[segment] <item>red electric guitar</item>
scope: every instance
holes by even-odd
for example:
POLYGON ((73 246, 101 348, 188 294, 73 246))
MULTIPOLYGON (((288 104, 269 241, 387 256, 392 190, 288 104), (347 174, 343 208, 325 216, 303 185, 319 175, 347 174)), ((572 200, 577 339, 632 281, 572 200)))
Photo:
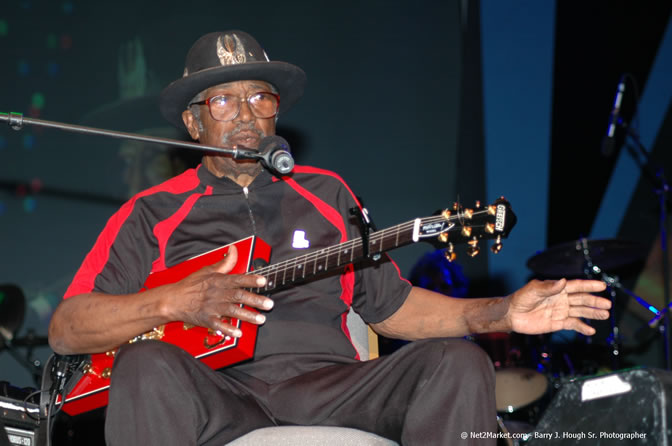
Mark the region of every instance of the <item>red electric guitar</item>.
MULTIPOLYGON (((501 239, 507 237, 517 220, 506 199, 500 198, 491 205, 482 208, 478 203, 475 209, 467 209, 456 205, 452 210, 445 210, 437 215, 413 220, 382 230, 371 232, 366 239, 358 238, 275 264, 255 269, 254 273, 267 277, 267 286, 251 290, 259 294, 268 294, 279 289, 288 287, 328 271, 339 269, 368 257, 374 258, 383 252, 419 241, 427 241, 438 247, 446 247, 446 254, 450 261, 455 257, 453 244, 468 243, 467 253, 472 257, 479 253, 478 242, 482 239, 494 239, 495 243, 491 247, 492 252, 498 253, 502 247, 501 239)), ((218 369, 253 357, 257 331, 257 325, 231 318, 231 323, 241 329, 243 333, 241 338, 228 339, 203 327, 193 326, 180 322, 167 323, 129 341, 134 342, 150 339, 165 341, 180 347, 212 368, 218 369)), ((74 415, 107 405, 109 383, 116 349, 107 353, 91 354, 90 358, 77 366, 77 370, 66 387, 63 410, 69 414, 74 415)), ((258 237, 251 236, 237 242, 200 255, 160 272, 150 274, 142 289, 148 289, 181 280, 197 270, 220 261, 232 244, 238 249, 238 261, 231 274, 242 274, 251 272, 254 259, 262 259, 268 265, 271 247, 258 237)), ((60 404, 63 399, 59 396, 56 402, 60 404)))

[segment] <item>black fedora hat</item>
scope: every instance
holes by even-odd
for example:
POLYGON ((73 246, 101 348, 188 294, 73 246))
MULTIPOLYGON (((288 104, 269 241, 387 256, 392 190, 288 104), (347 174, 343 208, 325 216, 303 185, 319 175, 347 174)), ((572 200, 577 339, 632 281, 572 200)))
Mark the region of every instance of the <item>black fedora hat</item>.
POLYGON ((183 128, 182 113, 187 107, 190 100, 198 93, 210 87, 223 83, 241 80, 260 80, 268 82, 277 88, 280 98, 280 113, 285 112, 301 97, 306 79, 304 71, 296 66, 285 62, 271 61, 257 41, 247 33, 235 30, 206 34, 196 41, 187 54, 183 77, 167 86, 160 95, 159 104, 161 112, 168 121, 179 128, 183 128))

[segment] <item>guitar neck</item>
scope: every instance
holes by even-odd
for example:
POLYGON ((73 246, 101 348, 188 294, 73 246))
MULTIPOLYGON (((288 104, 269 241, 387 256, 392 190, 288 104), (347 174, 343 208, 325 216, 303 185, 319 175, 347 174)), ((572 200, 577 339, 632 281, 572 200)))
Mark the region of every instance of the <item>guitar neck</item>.
POLYGON ((437 248, 447 246, 452 255, 452 244, 466 243, 470 246, 467 252, 472 257, 478 253, 478 241, 484 239, 494 239, 495 243, 491 249, 496 254, 501 248, 501 239, 507 237, 516 222, 516 216, 511 210, 509 204, 503 197, 486 207, 475 210, 456 207, 455 213, 446 209, 438 215, 415 219, 404 223, 371 233, 368 238, 368 250, 363 245, 364 241, 361 237, 271 265, 259 268, 249 273, 264 275, 267 280, 266 286, 251 290, 259 293, 269 293, 315 276, 339 269, 346 265, 359 262, 368 256, 374 259, 384 252, 422 240, 430 242, 437 248))
MULTIPOLYGON (((267 285, 253 290, 258 293, 269 293, 276 290, 327 272, 341 268, 348 264, 355 263, 362 260, 366 257, 362 238, 360 237, 345 242, 271 265, 254 270, 249 273, 262 275, 267 278, 267 285)), ((414 242, 414 230, 420 223, 420 218, 412 221, 400 224, 386 229, 373 232, 369 235, 368 252, 369 256, 374 256, 393 249, 407 245, 414 242)))

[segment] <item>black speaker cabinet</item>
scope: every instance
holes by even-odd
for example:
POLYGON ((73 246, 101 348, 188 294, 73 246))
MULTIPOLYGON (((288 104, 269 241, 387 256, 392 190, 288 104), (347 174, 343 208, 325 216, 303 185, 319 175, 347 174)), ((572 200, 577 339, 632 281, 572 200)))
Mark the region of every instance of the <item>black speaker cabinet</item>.
POLYGON ((544 413, 528 441, 532 445, 645 445, 672 446, 672 418, 669 406, 672 402, 672 372, 655 369, 630 369, 606 375, 577 379, 563 384, 544 413))
POLYGON ((0 440, 0 445, 23 446, 35 446, 40 445, 40 437, 39 407, 35 404, 0 396, 0 435, 4 435, 0 440))

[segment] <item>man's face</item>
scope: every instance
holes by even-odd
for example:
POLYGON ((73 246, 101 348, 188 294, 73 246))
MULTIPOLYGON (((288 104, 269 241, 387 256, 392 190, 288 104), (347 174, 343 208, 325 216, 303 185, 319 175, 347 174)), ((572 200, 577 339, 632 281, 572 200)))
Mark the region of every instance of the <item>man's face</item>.
POLYGON ((205 91, 205 98, 210 98, 214 96, 225 94, 237 96, 242 99, 240 112, 233 120, 224 122, 213 119, 206 105, 201 105, 200 116, 203 128, 200 129, 190 110, 184 111, 183 116, 186 126, 193 139, 199 140, 202 144, 220 147, 232 147, 238 144, 255 150, 264 136, 275 134, 275 118, 257 118, 250 109, 248 104, 244 99, 256 92, 269 92, 273 91, 270 85, 263 81, 236 81, 211 87, 205 91))
MULTIPOLYGON (((218 121, 212 118, 207 105, 199 105, 202 128, 200 128, 191 110, 185 110, 182 115, 184 123, 192 138, 203 144, 218 147, 231 147, 238 145, 251 149, 257 149, 263 137, 275 134, 275 117, 267 118, 257 118, 250 109, 246 99, 249 95, 259 92, 272 92, 273 90, 267 82, 261 81, 236 81, 215 86, 205 90, 205 99, 218 95, 227 94, 237 96, 242 99, 239 113, 232 121, 218 121)), ((206 154, 203 161, 205 166, 217 176, 228 176, 242 185, 248 184, 260 171, 261 167, 257 160, 234 160, 228 156, 206 154)))

